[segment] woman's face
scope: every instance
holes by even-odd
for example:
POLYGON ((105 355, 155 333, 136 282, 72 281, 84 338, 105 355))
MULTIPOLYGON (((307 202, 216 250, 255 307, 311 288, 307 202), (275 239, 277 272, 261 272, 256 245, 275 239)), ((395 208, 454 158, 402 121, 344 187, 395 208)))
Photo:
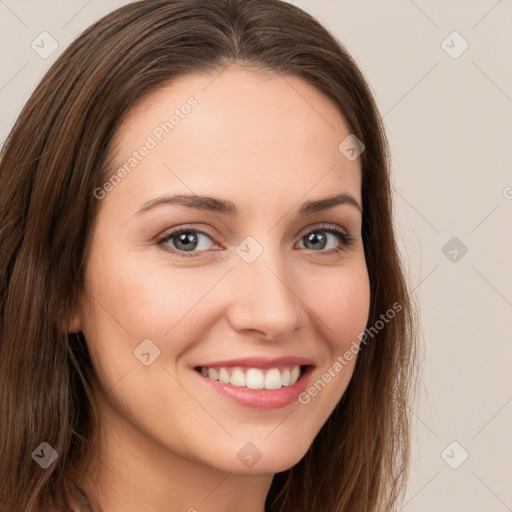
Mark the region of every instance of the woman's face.
POLYGON ((159 452, 230 472, 279 472, 299 462, 342 396, 350 380, 356 359, 339 361, 359 340, 358 335, 365 329, 369 308, 369 283, 361 234, 361 163, 347 149, 349 129, 331 101, 297 77, 258 74, 233 65, 218 75, 187 76, 147 97, 130 112, 116 136, 116 165, 107 184, 94 191, 99 206, 87 263, 85 303, 75 318, 74 328, 84 331, 100 388, 109 398, 102 402, 102 420, 123 439, 160 447, 159 452), (298 366, 308 365, 307 372, 294 383, 298 366), (311 203, 343 195, 342 200, 311 203), (177 201, 163 199, 182 195, 177 201))

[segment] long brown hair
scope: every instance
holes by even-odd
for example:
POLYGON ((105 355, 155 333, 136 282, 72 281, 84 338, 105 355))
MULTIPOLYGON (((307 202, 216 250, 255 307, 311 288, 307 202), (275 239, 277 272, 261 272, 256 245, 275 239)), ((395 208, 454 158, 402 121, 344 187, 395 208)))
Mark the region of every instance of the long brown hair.
POLYGON ((403 496, 409 467, 410 423, 408 408, 416 388, 416 315, 396 243, 393 227, 388 148, 382 122, 366 80, 347 51, 319 22, 296 6, 277 0, 142 0, 117 9, 86 30, 63 53, 45 75, 22 110, 2 149, 0 164, 0 482, 0 509, 4 512, 37 512, 59 506, 66 510, 82 510, 73 469, 78 462, 88 458, 97 442, 99 419, 91 388, 93 370, 82 333, 68 335, 65 327, 85 291, 84 273, 92 227, 98 203, 92 192, 113 174, 111 140, 134 102, 183 75, 195 72, 218 73, 231 62, 262 70, 298 76, 327 95, 341 111, 351 131, 366 147, 361 155, 363 215, 362 234, 372 293, 368 326, 379 331, 362 345, 349 386, 302 460, 293 467, 274 476, 266 502, 268 512, 352 512, 391 511, 403 496), (57 460, 45 470, 33 461, 33 452, 45 441, 57 452, 57 460), (374 327, 394 303, 402 307, 380 330, 374 327))

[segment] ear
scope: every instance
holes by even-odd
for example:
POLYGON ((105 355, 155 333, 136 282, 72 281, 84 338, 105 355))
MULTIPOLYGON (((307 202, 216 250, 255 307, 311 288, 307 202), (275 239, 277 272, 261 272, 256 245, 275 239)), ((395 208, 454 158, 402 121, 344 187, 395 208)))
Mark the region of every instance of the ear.
POLYGON ((81 314, 77 313, 79 312, 74 312, 71 316, 66 326, 65 325, 65 330, 68 334, 80 332, 82 329, 82 319, 81 314))

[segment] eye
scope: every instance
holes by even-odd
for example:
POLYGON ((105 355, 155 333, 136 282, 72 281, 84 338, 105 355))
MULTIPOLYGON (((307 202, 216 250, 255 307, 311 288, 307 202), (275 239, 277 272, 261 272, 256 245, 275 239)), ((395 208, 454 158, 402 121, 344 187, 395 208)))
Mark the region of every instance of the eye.
POLYGON ((317 227, 302 237, 300 243, 310 246, 305 249, 310 249, 316 252, 325 252, 329 253, 341 251, 347 249, 352 244, 354 240, 338 226, 332 225, 323 225, 317 227), (328 235, 331 235, 331 243, 328 248, 330 240, 328 235))
MULTIPOLYGON (((164 246, 171 252, 186 253, 202 252, 211 248, 213 241, 209 235, 199 230, 185 227, 186 228, 181 228, 166 234, 157 243, 164 246)), ((185 256, 189 256, 193 254, 188 254, 185 256)))
MULTIPOLYGON (((191 227, 185 226, 165 234, 157 241, 158 245, 162 245, 166 251, 185 257, 190 257, 199 256, 201 252, 206 252, 214 246, 213 236, 191 227)), ((316 252, 327 253, 335 253, 346 249, 351 245, 354 240, 338 226, 334 225, 321 225, 306 233, 301 239, 299 243, 303 243, 303 248, 316 252), (304 247, 305 243, 310 247, 304 247)))

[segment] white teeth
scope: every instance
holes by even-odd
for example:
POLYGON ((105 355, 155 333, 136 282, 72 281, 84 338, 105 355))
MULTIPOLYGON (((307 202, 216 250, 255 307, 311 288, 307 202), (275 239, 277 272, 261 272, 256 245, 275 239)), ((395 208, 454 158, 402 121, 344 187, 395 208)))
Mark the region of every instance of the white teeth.
POLYGON ((230 384, 234 386, 245 387, 246 385, 246 377, 243 371, 238 368, 236 368, 232 373, 231 375, 230 384))
POLYGON ((230 383, 230 376, 226 369, 224 368, 220 368, 219 373, 219 381, 223 383, 228 384, 230 383))
POLYGON ((250 368, 247 372, 246 382, 246 386, 250 389, 264 389, 264 376, 262 371, 254 368, 250 368))
POLYGON ((219 379, 218 372, 213 368, 209 368, 208 371, 208 377, 213 380, 217 380, 219 379))
POLYGON ((290 385, 294 385, 298 379, 300 372, 300 368, 297 366, 295 366, 292 370, 290 376, 290 385))
POLYGON ((217 368, 212 368, 200 367, 200 374, 213 380, 217 380, 225 384, 229 384, 239 387, 246 387, 250 389, 266 389, 270 390, 279 389, 284 386, 294 385, 297 381, 300 375, 300 366, 296 365, 291 370, 287 368, 281 371, 277 368, 263 370, 256 368, 248 368, 246 371, 241 368, 236 368, 230 369, 231 373, 225 367, 217 368))
POLYGON ((290 384, 290 371, 287 369, 285 369, 282 375, 282 385, 285 386, 289 386, 290 384))
POLYGON ((282 387, 282 379, 281 374, 278 369, 272 369, 267 372, 265 376, 264 385, 265 389, 278 389, 282 387))

